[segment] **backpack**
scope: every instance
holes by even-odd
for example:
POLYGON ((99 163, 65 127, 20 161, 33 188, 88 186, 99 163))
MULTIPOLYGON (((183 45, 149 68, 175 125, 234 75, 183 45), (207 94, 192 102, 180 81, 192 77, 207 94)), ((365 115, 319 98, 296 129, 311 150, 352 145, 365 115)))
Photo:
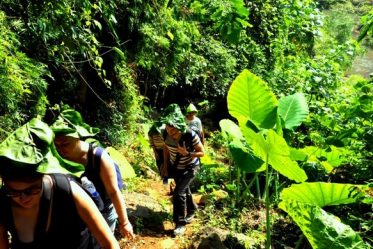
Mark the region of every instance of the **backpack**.
MULTIPOLYGON (((83 188, 89 195, 96 205, 101 212, 104 210, 111 201, 106 191, 102 181, 99 174, 100 169, 101 157, 104 150, 102 147, 97 147, 95 155, 93 153, 95 148, 96 148, 94 144, 89 144, 88 157, 88 163, 86 167, 85 171, 82 175, 78 180, 78 181, 83 188)), ((118 164, 114 162, 114 164, 118 186, 120 190, 124 189, 125 185, 123 182, 120 170, 118 164)))
MULTIPOLYGON (((104 150, 102 147, 97 147, 96 152, 94 155, 94 160, 93 169, 99 169, 101 160, 102 152, 103 154, 104 150)), ((119 166, 115 161, 114 164, 116 175, 118 186, 118 187, 120 190, 124 189, 125 184, 123 182, 119 166)), ((88 153, 92 153, 93 154, 94 149, 96 148, 94 145, 90 144, 90 148, 88 153)), ((87 157, 92 157, 92 155, 87 155, 89 156, 87 157)))

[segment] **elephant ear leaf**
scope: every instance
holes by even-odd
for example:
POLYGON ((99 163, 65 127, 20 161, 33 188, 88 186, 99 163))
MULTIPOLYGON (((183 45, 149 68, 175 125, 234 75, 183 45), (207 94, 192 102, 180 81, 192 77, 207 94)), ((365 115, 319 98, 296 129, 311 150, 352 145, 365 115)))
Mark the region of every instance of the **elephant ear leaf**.
POLYGON ((364 185, 342 184, 336 183, 315 182, 309 183, 294 184, 287 188, 282 191, 281 196, 283 200, 287 200, 291 199, 296 201, 313 205, 320 207, 335 205, 355 203, 359 200, 362 200, 366 198, 364 192, 368 187, 364 185))
POLYGON ((244 138, 241 131, 239 126, 232 121, 228 119, 224 119, 220 121, 219 124, 224 135, 226 134, 231 137, 234 138, 240 139, 244 139, 244 138))
POLYGON ((254 155, 248 151, 246 147, 240 140, 236 139, 229 144, 229 150, 232 156, 234 162, 242 171, 250 173, 255 172, 260 172, 265 170, 265 166, 264 161, 254 155))
POLYGON ((246 126, 240 126, 243 133, 248 143, 252 149, 255 155, 264 161, 268 158, 268 163, 276 170, 281 174, 286 177, 297 182, 302 182, 307 180, 307 176, 304 170, 300 168, 297 162, 293 161, 290 156, 290 149, 286 143, 285 139, 277 134, 272 130, 268 130, 266 134, 266 140, 261 133, 256 133, 246 126))
POLYGON ((260 128, 272 128, 275 124, 277 116, 277 99, 266 83, 261 79, 247 70, 244 70, 233 82, 229 90, 227 100, 229 113, 239 121, 239 123, 248 121, 248 119, 260 128))
POLYGON ((367 248, 360 236, 351 227, 340 222, 338 217, 335 216, 326 212, 321 208, 317 206, 299 202, 295 200, 285 200, 280 203, 279 207, 288 213, 300 228, 312 246, 312 248, 331 248, 335 249, 356 248, 367 248))
POLYGON ((278 112, 284 121, 286 130, 287 129, 292 130, 297 127, 305 120, 309 113, 309 111, 307 103, 305 96, 301 93, 295 93, 295 94, 281 98, 279 101, 278 112))

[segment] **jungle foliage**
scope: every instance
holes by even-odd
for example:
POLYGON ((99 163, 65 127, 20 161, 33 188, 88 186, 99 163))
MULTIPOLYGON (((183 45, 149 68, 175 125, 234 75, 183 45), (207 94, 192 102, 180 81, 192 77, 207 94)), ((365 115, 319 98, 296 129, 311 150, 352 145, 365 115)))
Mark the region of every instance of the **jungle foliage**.
MULTIPOLYGON (((358 213, 367 206, 358 190, 372 183, 373 105, 373 80, 344 74, 361 51, 361 44, 372 44, 372 12, 369 0, 168 0, 1 0, 0 8, 0 139, 33 117, 40 116, 47 121, 52 120, 55 104, 67 103, 80 112, 88 123, 101 129, 100 140, 113 145, 129 145, 128 155, 139 165, 150 162, 150 157, 138 158, 139 154, 147 155, 145 133, 138 126, 147 122, 151 112, 174 102, 182 106, 190 102, 205 103, 204 118, 211 118, 212 128, 222 117, 231 119, 220 122, 223 132, 212 131, 206 142, 214 148, 200 175, 200 191, 208 193, 220 188, 229 193, 229 210, 223 211, 232 217, 244 208, 248 202, 266 200, 268 210, 278 205, 290 215, 314 248, 325 242, 323 235, 336 232, 332 224, 343 227, 350 236, 349 245, 361 245, 372 244, 372 211, 358 213), (325 200, 334 190, 347 198, 332 201, 339 206, 327 207, 331 203, 325 200), (299 190, 313 193, 311 202, 298 197, 299 190), (215 165, 215 158, 230 165, 229 169, 215 165), (345 203, 357 205, 357 209, 346 207, 345 203), (228 151, 229 159, 221 157, 228 151), (322 225, 324 234, 317 231, 322 225), (323 226, 329 220, 332 226, 323 226), (256 104, 255 99, 264 101, 256 104), (338 216, 342 221, 335 222, 338 216), (352 33, 358 33, 354 39, 352 33)), ((230 227, 237 227, 235 219, 231 219, 230 227)), ((268 228, 274 224, 267 220, 268 228)))

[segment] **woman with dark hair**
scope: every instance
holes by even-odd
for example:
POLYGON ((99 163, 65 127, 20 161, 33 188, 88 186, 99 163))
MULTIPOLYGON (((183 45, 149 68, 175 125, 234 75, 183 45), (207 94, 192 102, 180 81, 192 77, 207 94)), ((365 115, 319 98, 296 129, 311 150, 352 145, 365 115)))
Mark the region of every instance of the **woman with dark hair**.
POLYGON ((113 233, 118 224, 120 233, 130 239, 134 238, 134 234, 132 224, 128 218, 125 201, 119 186, 122 182, 122 178, 118 179, 114 162, 105 150, 101 147, 96 147, 91 144, 81 140, 82 138, 93 137, 100 129, 91 127, 82 120, 81 114, 72 109, 68 108, 61 112, 57 119, 51 127, 56 135, 54 143, 59 155, 55 155, 72 162, 77 163, 83 166, 84 175, 93 183, 103 202, 103 208, 101 212, 113 233))
POLYGON ((176 226, 174 231, 174 235, 182 235, 185 231, 185 225, 191 222, 194 217, 197 207, 193 200, 190 185, 193 181, 199 169, 200 163, 199 158, 204 156, 204 148, 198 135, 193 131, 187 128, 184 118, 179 106, 176 104, 170 104, 164 111, 164 115, 161 120, 166 126, 164 157, 164 165, 162 169, 162 176, 168 176, 174 178, 176 185, 173 194, 173 218, 176 226))
POLYGON ((19 128, 0 144, 0 175, 2 179, 2 185, 0 193, 0 249, 76 249, 94 249, 102 248, 119 249, 119 245, 96 206, 88 194, 73 180, 65 174, 60 174, 66 172, 52 155, 50 151, 50 146, 53 140, 53 133, 47 125, 38 119, 32 119, 29 123, 19 128))

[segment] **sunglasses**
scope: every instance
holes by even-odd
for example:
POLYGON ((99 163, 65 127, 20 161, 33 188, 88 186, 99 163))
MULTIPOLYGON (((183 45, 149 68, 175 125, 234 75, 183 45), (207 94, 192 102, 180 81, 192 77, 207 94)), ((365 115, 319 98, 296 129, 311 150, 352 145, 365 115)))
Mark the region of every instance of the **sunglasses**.
POLYGON ((42 190, 42 185, 38 186, 32 186, 23 190, 18 190, 10 189, 3 185, 2 188, 4 191, 6 196, 14 198, 22 196, 30 196, 39 194, 42 190))

